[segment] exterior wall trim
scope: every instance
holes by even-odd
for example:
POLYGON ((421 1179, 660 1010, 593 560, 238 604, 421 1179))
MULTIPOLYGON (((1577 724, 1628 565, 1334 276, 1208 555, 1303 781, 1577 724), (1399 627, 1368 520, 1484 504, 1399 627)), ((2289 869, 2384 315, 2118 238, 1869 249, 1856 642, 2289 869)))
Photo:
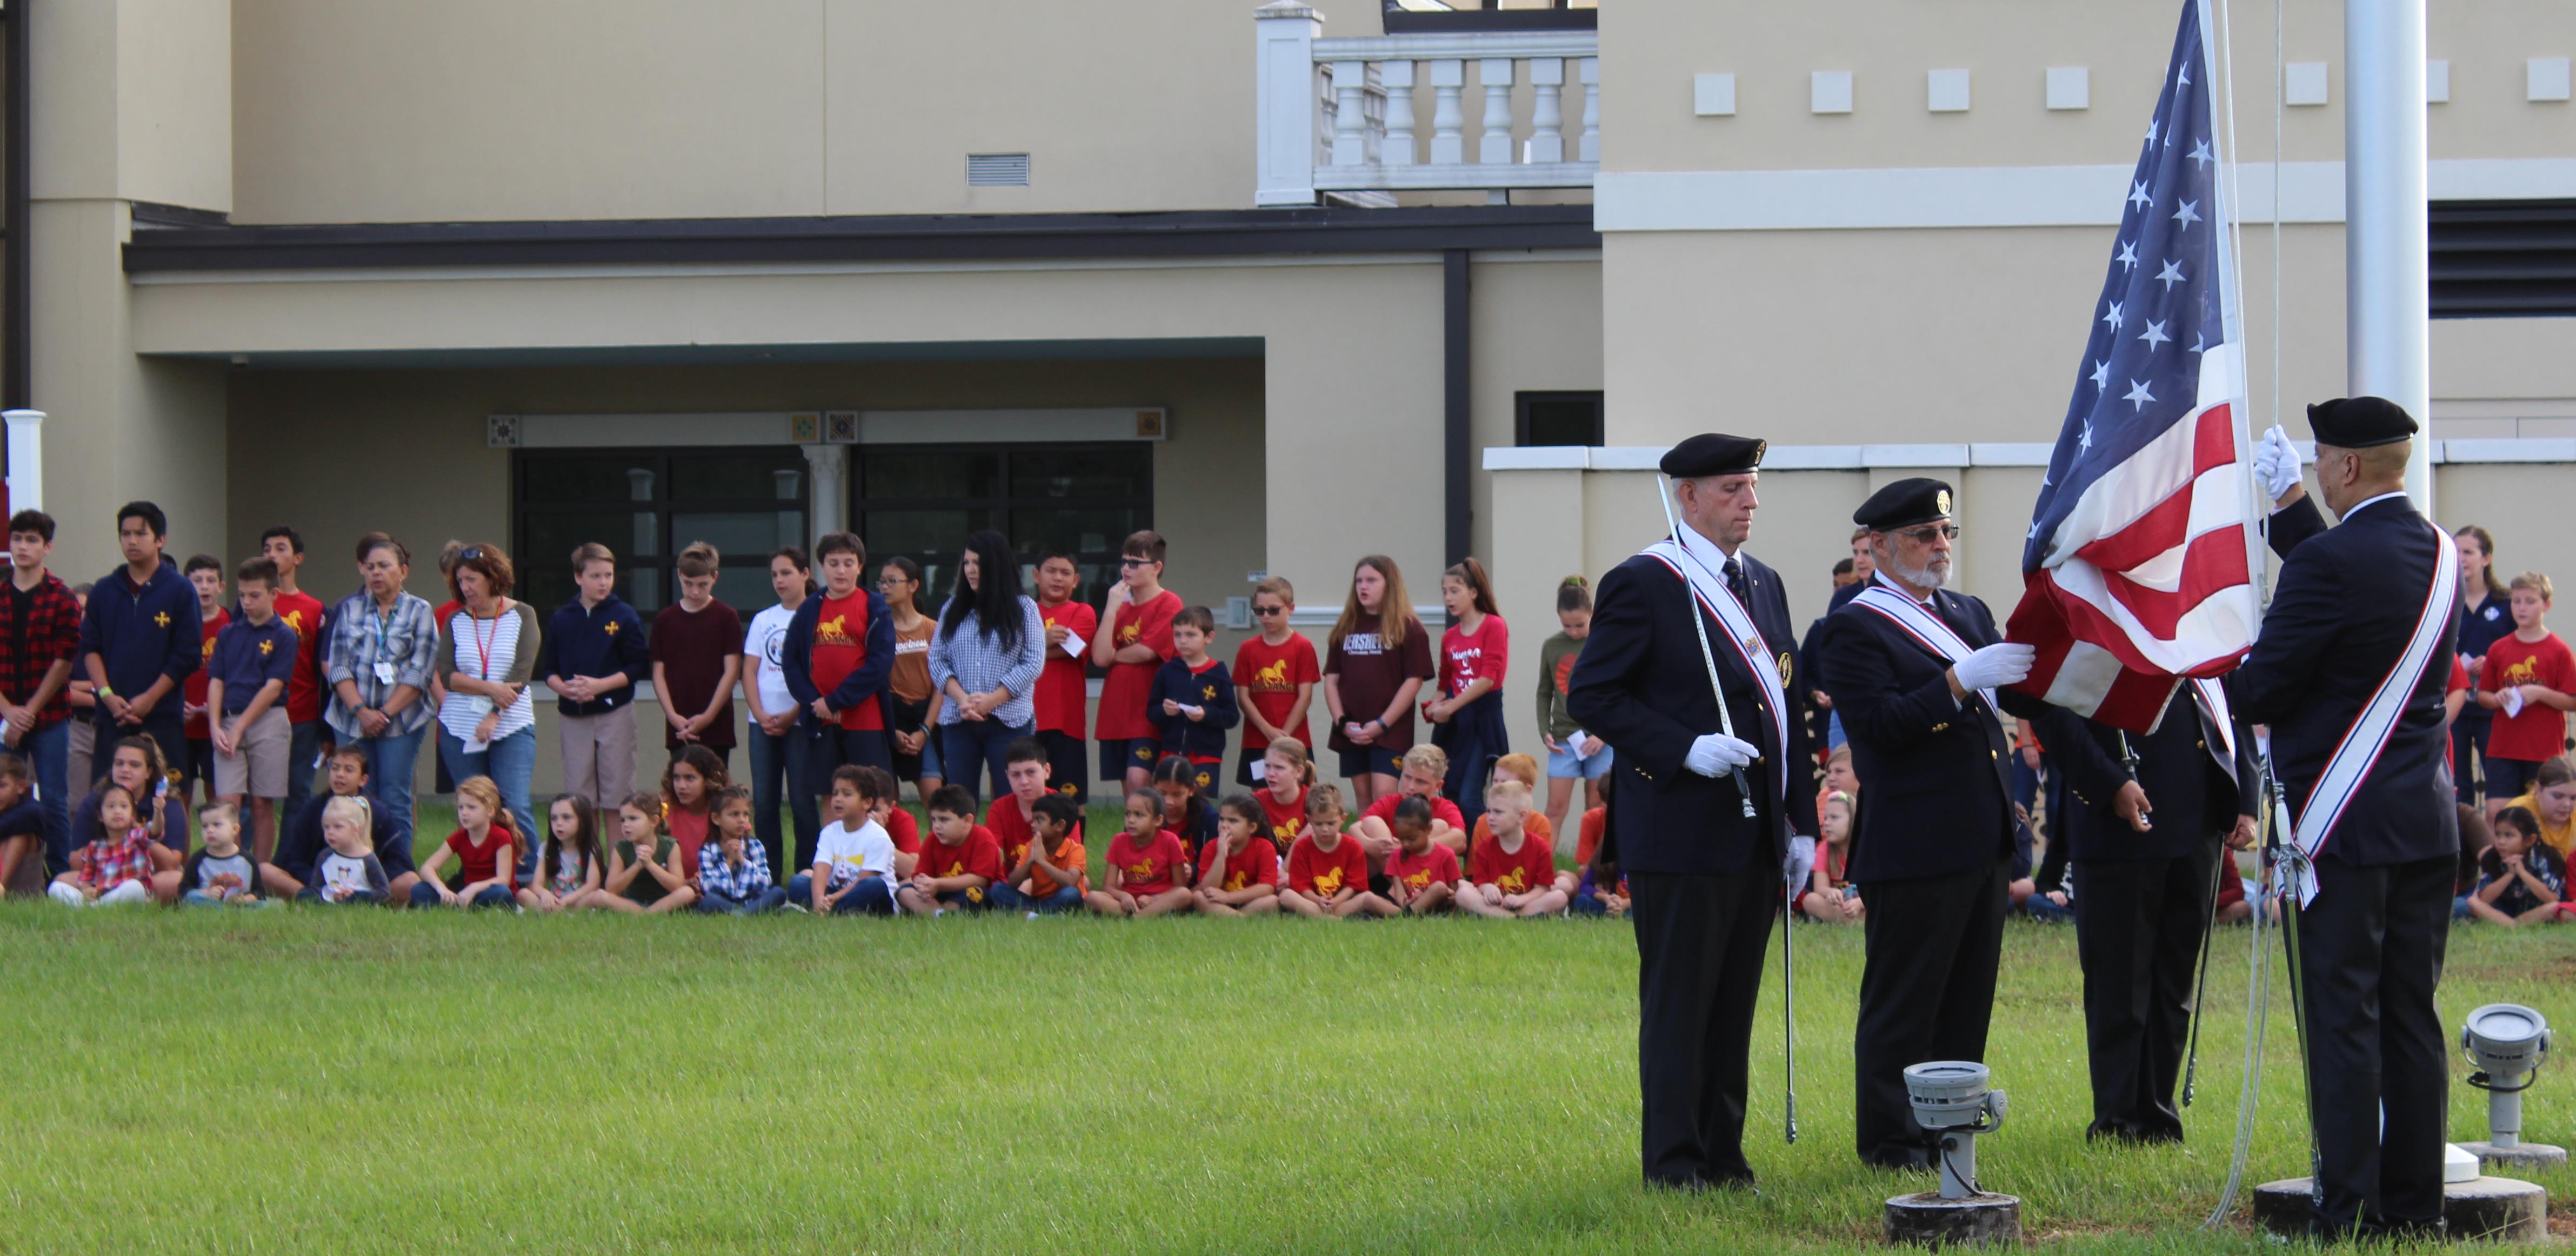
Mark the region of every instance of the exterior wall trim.
MULTIPOLYGON (((1765 471, 1847 470, 1989 467, 2046 467, 2055 447, 2046 442, 1977 442, 1965 444, 1770 445, 1762 461, 1765 471)), ((1667 446, 1489 447, 1483 451, 1483 469, 1489 472, 1568 470, 1611 471, 1654 471, 1667 446)), ((2434 464, 2543 464, 2576 463, 2576 437, 2438 439, 2430 441, 2429 457, 2434 464)), ((2304 458, 2314 459, 2313 441, 2293 441, 2304 458)))

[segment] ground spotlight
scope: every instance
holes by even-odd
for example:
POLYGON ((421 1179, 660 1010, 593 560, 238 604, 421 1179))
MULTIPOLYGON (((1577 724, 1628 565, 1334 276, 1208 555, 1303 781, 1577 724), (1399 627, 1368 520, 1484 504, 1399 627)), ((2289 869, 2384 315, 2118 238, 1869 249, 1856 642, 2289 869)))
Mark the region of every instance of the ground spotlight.
POLYGON ((2465 1018, 2461 1036, 2461 1050, 2474 1068, 2467 1083, 2488 1092, 2489 1140, 2469 1149, 2490 1161, 2558 1161, 2565 1153, 2554 1148, 2540 1148, 2522 1143, 2522 1093, 2530 1087, 2551 1046, 2551 1030, 2542 1014, 2522 1005, 2498 1003, 2478 1007, 2465 1018))
POLYGON ((1990 1071, 1984 1064, 1961 1061, 1940 1061, 1909 1066, 1903 1074, 1916 1120, 1937 1139, 1941 1196, 1945 1199, 1964 1199, 1977 1195, 1975 1136, 1993 1133, 2003 1125, 2007 1106, 2005 1092, 1989 1088, 1990 1071))

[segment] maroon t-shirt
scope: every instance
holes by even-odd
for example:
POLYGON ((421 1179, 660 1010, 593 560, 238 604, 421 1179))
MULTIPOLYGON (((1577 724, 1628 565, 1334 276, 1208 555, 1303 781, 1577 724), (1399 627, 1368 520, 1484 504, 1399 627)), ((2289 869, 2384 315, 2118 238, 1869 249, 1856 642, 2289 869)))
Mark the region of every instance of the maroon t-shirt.
MULTIPOLYGON (((1381 719, 1405 680, 1435 677, 1431 639, 1421 623, 1405 611, 1405 633, 1400 648, 1389 650, 1384 642, 1379 615, 1358 616, 1347 636, 1330 644, 1322 673, 1337 677, 1345 718, 1330 731, 1328 745, 1338 751, 1355 750, 1341 724, 1381 719)), ((1414 743, 1413 704, 1408 704, 1373 742, 1375 746, 1398 752, 1409 750, 1414 743)))
MULTIPOLYGON (((649 645, 651 661, 661 665, 669 692, 657 695, 666 708, 691 716, 707 709, 722 678, 726 656, 741 654, 745 631, 738 611, 721 601, 712 601, 704 610, 692 613, 676 602, 658 612, 652 624, 649 645)), ((712 749, 727 750, 735 745, 729 691, 722 712, 700 732, 700 742, 712 749)), ((675 730, 665 722, 666 748, 677 749, 682 745, 675 730)))

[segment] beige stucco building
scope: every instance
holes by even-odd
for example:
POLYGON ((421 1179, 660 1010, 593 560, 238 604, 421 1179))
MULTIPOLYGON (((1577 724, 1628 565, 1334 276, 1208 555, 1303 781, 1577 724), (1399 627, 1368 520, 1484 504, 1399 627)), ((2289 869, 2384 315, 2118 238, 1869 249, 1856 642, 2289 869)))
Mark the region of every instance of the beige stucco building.
MULTIPOLYGON (((11 395, 43 412, 41 478, 11 474, 65 522, 58 569, 88 579, 113 565, 112 505, 149 496, 169 509, 173 552, 241 556, 273 522, 304 530, 316 592, 345 593, 347 542, 382 527, 425 554, 449 536, 494 541, 523 556, 534 601, 566 596, 569 541, 597 537, 634 560, 629 596, 651 612, 679 546, 705 536, 737 563, 720 594, 757 607, 764 551, 841 523, 941 571, 973 525, 1081 552, 1095 597, 1127 529, 1151 523, 1174 539, 1167 583, 1223 619, 1261 573, 1288 575, 1326 623, 1359 554, 1394 555, 1423 604, 1454 553, 1486 556, 1532 658, 1558 577, 1600 571, 1654 535, 1653 454, 1708 427, 1767 435, 1777 450, 1755 548, 1791 577, 1796 614, 1818 613, 1852 505, 1889 477, 1942 473, 1962 488, 1969 589, 2007 602, 2038 468, 2063 412, 2128 166, 2166 64, 2172 5, 1988 0, 1613 0, 1598 10, 1384 15, 1375 0, 894 6, 845 0, 470 0, 423 6, 322 0, 10 0, 9 24, 27 49, 26 124, 27 369, 11 395)), ((2576 121, 2566 97, 2576 9, 2517 0, 2432 6, 2437 513, 2496 528, 2511 569, 2576 558, 2559 506, 2576 453, 2576 287, 2541 241, 2576 222, 2576 121)), ((2289 0, 2278 194, 2282 419, 2343 388, 2340 5, 2289 0)), ((2274 396, 2270 31, 2238 39, 2247 320, 2258 414, 2274 396)), ((1532 744, 1525 667, 1511 681, 1516 740, 1532 744)))

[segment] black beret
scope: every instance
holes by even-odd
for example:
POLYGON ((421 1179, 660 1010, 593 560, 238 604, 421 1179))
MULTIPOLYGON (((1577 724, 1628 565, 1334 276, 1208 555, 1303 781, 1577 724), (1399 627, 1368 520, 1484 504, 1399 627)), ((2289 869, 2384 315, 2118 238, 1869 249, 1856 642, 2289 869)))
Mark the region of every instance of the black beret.
POLYGON ((2332 400, 2308 406, 2308 416, 2316 442, 2346 449, 2368 448, 2407 440, 2419 430, 2416 421, 2400 406, 2384 398, 2367 396, 2332 400))
POLYGON ((1952 515, 1952 486, 1936 479, 1917 477, 1892 482, 1874 493, 1853 515, 1853 522, 1858 526, 1876 531, 1887 531, 1948 518, 1952 515))
POLYGON ((1664 475, 1677 479, 1690 479, 1710 476, 1745 474, 1756 471, 1767 447, 1766 441, 1715 433, 1703 433, 1689 438, 1676 445, 1661 458, 1659 468, 1664 475))

